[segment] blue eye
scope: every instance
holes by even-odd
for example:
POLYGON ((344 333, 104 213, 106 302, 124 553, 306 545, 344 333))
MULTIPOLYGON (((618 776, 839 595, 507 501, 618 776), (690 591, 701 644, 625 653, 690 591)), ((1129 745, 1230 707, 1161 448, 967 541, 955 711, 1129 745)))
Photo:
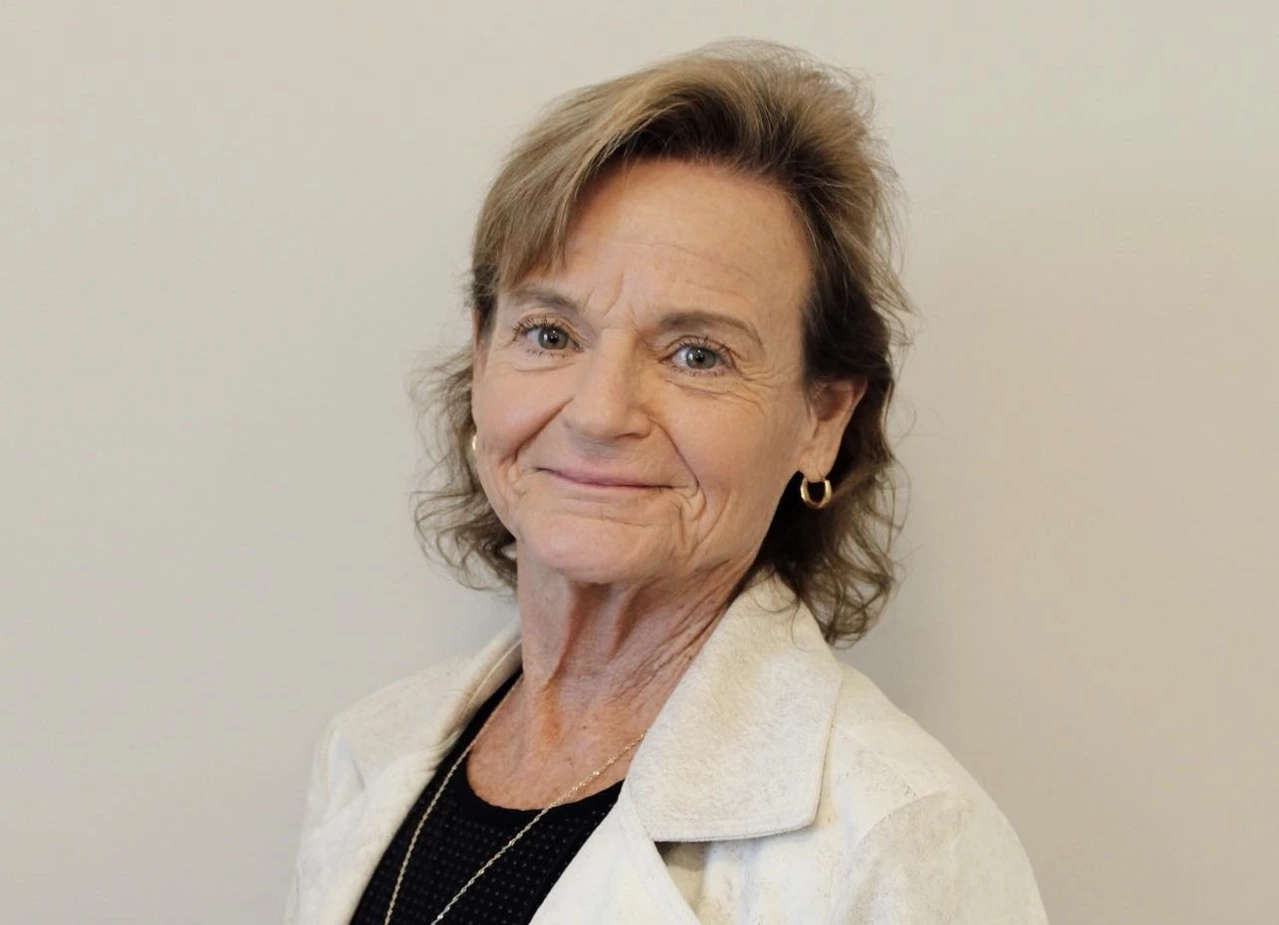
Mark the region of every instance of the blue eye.
POLYGON ((690 369, 707 371, 715 368, 723 363, 723 359, 718 352, 711 348, 700 344, 689 344, 681 347, 677 350, 676 355, 684 366, 690 369))
POLYGON ((567 349, 572 343, 571 338, 565 330, 556 326, 547 324, 536 324, 523 331, 526 337, 531 335, 532 339, 539 348, 548 351, 561 351, 567 349))

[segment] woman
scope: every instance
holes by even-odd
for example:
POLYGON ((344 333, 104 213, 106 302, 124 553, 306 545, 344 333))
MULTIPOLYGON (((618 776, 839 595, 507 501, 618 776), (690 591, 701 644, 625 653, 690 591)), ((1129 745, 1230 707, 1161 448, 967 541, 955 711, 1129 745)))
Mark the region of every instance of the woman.
POLYGON ((374 695, 335 718, 316 757, 288 921, 302 925, 361 923, 1041 923, 1045 919, 1025 854, 1000 812, 946 751, 889 703, 866 678, 834 659, 828 643, 856 640, 870 625, 892 586, 890 454, 883 427, 893 387, 892 334, 906 303, 887 258, 886 168, 877 160, 856 86, 844 75, 779 46, 748 44, 705 49, 572 94, 557 103, 514 148, 482 208, 473 248, 472 345, 441 393, 454 444, 443 483, 419 508, 419 528, 468 577, 484 568, 515 591, 520 621, 471 660, 437 666, 374 695))

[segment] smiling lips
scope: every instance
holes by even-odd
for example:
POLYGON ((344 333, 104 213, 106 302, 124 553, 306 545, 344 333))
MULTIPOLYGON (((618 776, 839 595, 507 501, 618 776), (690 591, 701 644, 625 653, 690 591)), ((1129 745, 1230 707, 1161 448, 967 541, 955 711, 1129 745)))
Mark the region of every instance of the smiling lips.
POLYGON ((658 484, 625 476, 578 469, 544 468, 541 470, 557 479, 578 486, 590 488, 650 489, 664 487, 658 484))

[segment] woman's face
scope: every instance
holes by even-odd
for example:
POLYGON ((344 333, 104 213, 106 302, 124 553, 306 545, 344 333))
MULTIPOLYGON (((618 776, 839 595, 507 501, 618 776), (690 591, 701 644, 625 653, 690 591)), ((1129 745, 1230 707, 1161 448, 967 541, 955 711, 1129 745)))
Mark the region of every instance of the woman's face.
POLYGON ((530 562, 575 581, 612 584, 720 577, 735 581, 752 563, 782 493, 796 470, 818 480, 829 470, 860 390, 849 382, 808 395, 802 377, 802 303, 808 291, 809 269, 803 228, 783 194, 761 183, 709 166, 659 160, 630 166, 606 175, 579 208, 562 265, 500 293, 490 331, 476 346, 472 410, 477 429, 477 464, 484 490, 499 517, 515 537, 522 571, 530 562))

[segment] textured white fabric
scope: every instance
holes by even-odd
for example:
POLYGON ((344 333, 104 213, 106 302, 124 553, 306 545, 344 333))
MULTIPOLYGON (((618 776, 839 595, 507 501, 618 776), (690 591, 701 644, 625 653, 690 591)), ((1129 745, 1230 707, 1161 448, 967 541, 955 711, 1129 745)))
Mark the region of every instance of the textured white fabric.
MULTIPOLYGON (((635 755, 617 803, 563 874, 534 919, 535 925, 794 923, 816 925, 1047 925, 1028 859, 1011 828, 991 800, 944 748, 892 705, 867 678, 833 658, 812 616, 775 583, 764 582, 747 591, 732 604, 675 689, 635 755)), ((471 715, 520 665, 518 631, 513 626, 472 659, 442 664, 390 686, 338 715, 325 733, 312 774, 286 925, 346 925, 377 862, 408 810, 471 715)))

